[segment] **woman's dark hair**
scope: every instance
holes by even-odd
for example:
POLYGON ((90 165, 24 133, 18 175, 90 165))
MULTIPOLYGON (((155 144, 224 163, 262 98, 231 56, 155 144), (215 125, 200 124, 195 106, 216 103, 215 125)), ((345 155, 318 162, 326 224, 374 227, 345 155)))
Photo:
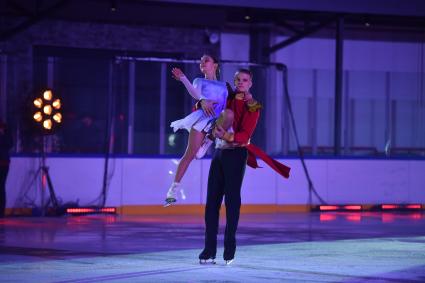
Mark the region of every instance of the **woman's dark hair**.
POLYGON ((219 64, 219 60, 217 56, 207 53, 204 53, 202 57, 207 56, 213 59, 214 63, 219 64))
POLYGON ((207 56, 211 58, 215 64, 217 64, 216 74, 215 74, 218 81, 220 77, 220 62, 217 56, 206 53, 204 53, 202 57, 207 56))

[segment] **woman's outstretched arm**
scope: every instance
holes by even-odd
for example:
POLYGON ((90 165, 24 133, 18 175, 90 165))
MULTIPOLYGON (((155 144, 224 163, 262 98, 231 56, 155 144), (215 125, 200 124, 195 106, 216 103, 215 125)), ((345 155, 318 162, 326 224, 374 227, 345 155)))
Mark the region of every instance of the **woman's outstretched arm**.
POLYGON ((195 99, 198 100, 201 98, 201 94, 200 89, 194 87, 190 82, 182 71, 178 68, 174 68, 173 67, 172 72, 174 79, 175 79, 182 82, 191 96, 195 99))

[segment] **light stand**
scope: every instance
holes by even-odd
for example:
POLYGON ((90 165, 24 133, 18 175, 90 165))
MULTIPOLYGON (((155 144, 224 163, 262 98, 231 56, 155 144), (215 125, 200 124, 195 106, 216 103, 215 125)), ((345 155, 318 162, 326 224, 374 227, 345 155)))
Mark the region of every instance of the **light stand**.
POLYGON ((42 196, 41 200, 42 216, 46 216, 46 209, 48 212, 48 208, 51 203, 54 210, 56 214, 59 207, 58 202, 53 186, 49 173, 49 168, 46 164, 46 141, 47 137, 43 133, 42 141, 41 164, 39 169, 38 170, 41 174, 41 184, 42 196), (45 204, 44 203, 44 195, 46 191, 46 184, 49 191, 49 195, 50 195, 49 201, 45 204))
POLYGON ((33 116, 34 121, 41 127, 42 134, 41 151, 41 164, 36 173, 35 178, 41 173, 41 212, 42 216, 46 216, 46 210, 51 204, 54 210, 54 215, 58 214, 59 207, 58 202, 49 173, 49 169, 46 164, 47 138, 49 134, 53 133, 56 125, 62 123, 62 114, 60 113, 61 105, 60 99, 54 99, 52 90, 46 89, 40 96, 34 99, 33 104, 35 107, 35 112, 33 116), (45 202, 45 197, 46 187, 48 188, 50 197, 46 204, 45 202))

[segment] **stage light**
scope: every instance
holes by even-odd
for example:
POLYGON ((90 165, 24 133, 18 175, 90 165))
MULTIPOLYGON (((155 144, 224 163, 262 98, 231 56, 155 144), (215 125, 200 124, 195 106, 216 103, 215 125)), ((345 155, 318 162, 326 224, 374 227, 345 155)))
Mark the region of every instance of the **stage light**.
POLYGON ((33 117, 36 122, 41 122, 43 118, 42 115, 43 114, 39 111, 35 113, 33 117))
POLYGON ((212 32, 209 36, 209 41, 211 44, 215 44, 219 42, 220 38, 220 35, 216 32, 212 32))
POLYGON ((43 108, 43 110, 44 114, 49 115, 53 114, 52 113, 52 106, 50 105, 45 105, 43 108))
POLYGON ((60 99, 56 99, 53 103, 52 106, 56 109, 60 109, 61 107, 61 103, 60 99))
POLYGON ((52 128, 52 121, 49 119, 45 120, 43 122, 43 127, 48 130, 51 130, 52 128))
POLYGON ((174 134, 170 134, 168 137, 168 142, 169 146, 174 147, 176 146, 176 135, 174 134))
POLYGON ((42 92, 41 96, 34 99, 33 103, 36 109, 33 115, 33 120, 42 125, 42 129, 48 132, 52 132, 56 126, 62 122, 62 115, 60 112, 62 105, 61 100, 57 98, 54 100, 54 95, 52 90, 48 89, 42 92), (42 111, 39 110, 42 109, 42 111))
POLYGON ((116 0, 111 0, 111 4, 110 8, 111 12, 116 12, 117 10, 117 5, 116 0))
POLYGON ((62 117, 61 113, 56 113, 53 117, 53 118, 57 123, 61 123, 62 119, 62 117))
POLYGON ((44 90, 43 96, 45 100, 50 101, 52 99, 53 95, 52 91, 50 90, 46 90, 45 92, 44 90))
POLYGON ((34 105, 38 108, 41 108, 43 103, 43 100, 40 98, 38 98, 33 101, 34 105))

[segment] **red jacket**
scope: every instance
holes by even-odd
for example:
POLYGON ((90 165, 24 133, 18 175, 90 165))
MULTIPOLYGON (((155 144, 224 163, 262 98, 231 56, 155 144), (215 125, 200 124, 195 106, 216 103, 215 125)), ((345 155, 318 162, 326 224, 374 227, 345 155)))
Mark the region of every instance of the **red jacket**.
POLYGON ((233 142, 245 145, 248 151, 248 156, 247 165, 253 168, 259 168, 256 158, 257 157, 261 158, 267 164, 278 173, 284 177, 289 178, 290 167, 287 166, 273 159, 260 149, 254 145, 249 143, 249 141, 256 127, 260 114, 259 110, 261 107, 257 101, 246 102, 242 100, 235 99, 234 96, 229 96, 226 107, 234 112, 234 119, 233 123, 234 137, 233 142))

